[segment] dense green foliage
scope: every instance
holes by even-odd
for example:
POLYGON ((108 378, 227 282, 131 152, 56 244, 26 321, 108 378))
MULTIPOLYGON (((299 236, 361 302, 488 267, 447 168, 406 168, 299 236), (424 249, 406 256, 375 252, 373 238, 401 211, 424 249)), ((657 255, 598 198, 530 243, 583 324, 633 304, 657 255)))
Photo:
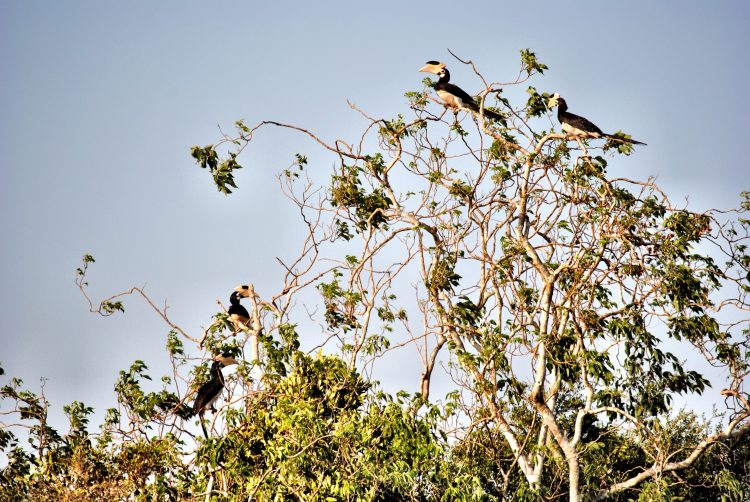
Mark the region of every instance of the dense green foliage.
MULTIPOLYGON (((201 441, 195 453, 172 434, 117 441, 106 424, 99 433, 89 433, 87 416, 93 411, 79 402, 66 407, 71 429, 63 435, 45 426, 46 404, 43 397, 20 389, 18 380, 2 389, 2 396, 16 402, 30 428, 29 450, 10 430, 0 432, 0 447, 10 461, 0 475, 0 501, 64 501, 97 500, 183 500, 202 495, 211 483, 214 491, 212 500, 472 500, 535 500, 566 499, 568 487, 563 463, 553 459, 538 492, 532 492, 515 466, 514 456, 494 427, 479 425, 457 443, 450 445, 440 431, 446 410, 400 394, 395 399, 381 393, 368 396, 369 385, 337 357, 309 356, 297 351, 289 365, 290 372, 252 400, 247 409, 227 411, 228 434, 201 441)), ((747 441, 737 440, 711 448, 696 468, 678 476, 667 475, 647 484, 639 495, 626 493, 612 500, 694 500, 746 500, 750 492, 750 448, 747 441)), ((588 424, 583 445, 584 483, 614 482, 633 469, 649 465, 653 446, 639 437, 592 423, 588 424)), ((674 454, 699 440, 708 425, 696 416, 682 413, 674 419, 665 419, 658 442, 674 454)), ((136 415, 149 405, 135 406, 136 415)), ((518 418, 534 428, 533 420, 518 418)))

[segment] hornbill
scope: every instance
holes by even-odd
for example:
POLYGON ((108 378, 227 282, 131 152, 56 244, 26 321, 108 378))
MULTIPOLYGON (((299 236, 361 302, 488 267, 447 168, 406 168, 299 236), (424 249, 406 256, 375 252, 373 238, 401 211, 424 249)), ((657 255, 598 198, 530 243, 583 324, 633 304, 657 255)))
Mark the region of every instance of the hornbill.
POLYGON ((242 285, 237 287, 230 297, 230 306, 228 310, 229 317, 237 331, 240 331, 246 328, 250 320, 250 316, 246 308, 240 304, 240 299, 243 298, 249 297, 249 287, 246 285, 242 285))
POLYGON ((557 118, 561 125, 562 130, 566 133, 578 136, 590 136, 595 138, 606 137, 616 141, 633 144, 647 145, 642 142, 605 133, 598 127, 590 121, 583 117, 567 112, 568 107, 566 102, 558 93, 554 93, 548 100, 548 108, 558 107, 558 111, 557 118))
MULTIPOLYGON (((480 115, 480 108, 473 97, 459 87, 449 82, 450 78, 450 74, 446 67, 446 65, 437 61, 429 61, 418 71, 432 73, 438 75, 439 78, 434 87, 439 97, 451 108, 456 112, 460 109, 468 110, 477 115, 480 115)), ((484 116, 497 121, 504 122, 504 117, 496 112, 484 109, 484 116)))
POLYGON ((214 359, 210 370, 211 376, 209 381, 202 385, 198 391, 193 406, 193 414, 198 414, 205 437, 209 438, 206 430, 203 416, 206 410, 210 408, 212 412, 216 411, 213 405, 223 391, 225 383, 223 375, 221 371, 224 367, 238 363, 235 358, 226 353, 218 355, 214 359))

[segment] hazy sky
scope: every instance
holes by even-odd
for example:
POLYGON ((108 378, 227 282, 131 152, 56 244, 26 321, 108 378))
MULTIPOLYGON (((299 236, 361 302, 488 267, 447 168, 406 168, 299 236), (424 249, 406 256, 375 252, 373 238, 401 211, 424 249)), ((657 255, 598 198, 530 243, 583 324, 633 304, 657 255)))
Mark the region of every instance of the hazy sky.
POLYGON ((0 360, 8 375, 21 377, 33 388, 44 375, 56 425, 62 425, 62 405, 77 399, 101 411, 115 403, 113 387, 118 371, 143 358, 158 377, 165 365, 165 324, 135 298, 126 301, 127 314, 103 319, 91 314, 72 280, 84 252, 96 256, 90 280, 96 298, 143 284, 156 301, 168 300, 174 321, 196 334, 236 284, 252 280, 263 295, 277 290, 280 271, 274 257, 285 254, 296 241, 281 230, 293 215, 277 191, 274 175, 288 165, 294 153, 321 154, 310 142, 289 133, 268 133, 248 152, 238 177, 240 192, 228 198, 220 195, 188 155, 191 145, 214 142, 219 124, 228 128, 239 117, 252 123, 266 118, 300 124, 327 138, 348 137, 362 122, 347 106, 347 98, 373 115, 386 117, 408 112, 404 91, 422 89, 418 68, 431 58, 449 62, 454 81, 473 93, 482 85, 468 69, 455 63, 446 49, 473 60, 490 80, 509 81, 518 73, 518 50, 529 47, 551 69, 533 84, 541 91, 563 93, 573 112, 589 117, 605 130, 623 129, 649 145, 610 167, 636 179, 654 175, 675 202, 689 198, 694 209, 735 206, 739 191, 750 189, 746 157, 748 57, 750 6, 747 2, 501 2, 288 2, 168 1, 154 2, 0 1, 0 260, 3 282, 0 300, 0 360), (230 240, 230 231, 243 228, 244 237, 230 240))

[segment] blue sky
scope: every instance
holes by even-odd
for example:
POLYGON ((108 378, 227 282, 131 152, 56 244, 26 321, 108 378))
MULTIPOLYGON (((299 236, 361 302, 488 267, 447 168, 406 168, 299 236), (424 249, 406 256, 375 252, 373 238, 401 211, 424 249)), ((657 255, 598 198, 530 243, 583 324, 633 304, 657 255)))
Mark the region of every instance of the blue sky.
MULTIPOLYGON (((242 160, 248 167, 237 175, 241 190, 229 199, 219 194, 189 156, 190 146, 215 141, 219 125, 229 127, 239 117, 251 123, 267 118, 298 124, 331 139, 351 134, 362 122, 347 106, 347 99, 374 115, 387 117, 408 111, 404 91, 422 89, 418 68, 429 58, 452 62, 448 49, 473 60, 490 80, 511 81, 518 69, 518 50, 529 47, 551 69, 533 84, 541 91, 563 93, 573 111, 592 119, 605 130, 623 129, 649 145, 611 167, 634 179, 654 175, 675 203, 688 198, 694 209, 735 206, 739 191, 749 189, 744 143, 746 127, 750 6, 745 2, 534 2, 429 2, 80 2, 0 2, 0 212, 2 286, 0 301, 0 360, 7 372, 33 386, 44 375, 58 425, 63 404, 79 399, 101 411, 114 403, 113 385, 118 371, 143 358, 159 376, 165 367, 164 338, 168 328, 139 301, 128 300, 126 315, 102 319, 90 314, 72 279, 84 252, 96 257, 90 279, 96 298, 143 284, 156 301, 168 299, 175 322, 196 333, 234 286, 251 279, 262 293, 274 291, 280 274, 275 258, 295 246, 294 236, 283 230, 294 215, 276 189, 274 174, 288 165, 294 153, 320 154, 309 141, 286 133, 266 133, 242 160), (245 229, 243 238, 230 240, 227 233, 236 228, 245 229)), ((472 93, 482 85, 467 69, 453 62, 452 78, 472 93)))

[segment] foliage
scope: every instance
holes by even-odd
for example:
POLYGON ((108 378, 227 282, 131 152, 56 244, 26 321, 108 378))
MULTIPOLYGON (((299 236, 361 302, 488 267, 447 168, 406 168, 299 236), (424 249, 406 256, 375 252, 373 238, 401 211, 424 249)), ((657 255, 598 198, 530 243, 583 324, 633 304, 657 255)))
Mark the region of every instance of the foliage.
POLYGON ((138 287, 96 303, 88 297, 86 276, 94 258, 86 254, 75 280, 93 312, 105 316, 124 311, 122 296, 139 293, 169 326, 164 345, 174 373, 153 381, 144 362, 136 361, 116 380, 117 407, 109 410, 98 434, 89 432, 90 408, 77 401, 64 408, 71 426, 65 435, 48 426, 48 401, 13 378, 0 395, 17 423, 0 431, 0 447, 5 455, 0 500, 192 499, 233 500, 691 500, 746 500, 750 493, 748 442, 750 411, 746 386, 750 357, 747 296, 750 291, 750 201, 746 192, 737 210, 697 212, 674 205, 652 180, 627 180, 616 174, 634 146, 617 141, 579 140, 549 128, 548 93, 528 84, 548 69, 529 49, 522 51, 517 80, 503 86, 526 86, 528 98, 517 107, 488 84, 482 99, 508 119, 491 125, 468 113, 446 114, 432 101, 431 79, 422 90, 407 92, 410 114, 370 121, 359 137, 327 143, 304 128, 266 121, 251 128, 237 121, 235 135, 191 152, 224 195, 238 188, 239 156, 263 127, 278 127, 312 137, 334 160, 332 173, 310 167, 302 154, 278 175, 283 191, 300 212, 299 251, 289 264, 279 259, 285 275, 276 293, 246 299, 252 322, 237 326, 222 308, 197 337, 182 329, 138 287), (190 405, 196 391, 209 377, 210 358, 226 352, 242 360, 235 371, 225 370, 226 386, 215 412, 206 412, 207 439, 198 433, 190 405), (415 368, 421 375, 390 394, 379 387, 376 376, 415 368), (674 404, 701 398, 726 404, 708 419, 674 404), (707 366, 715 366, 723 377, 708 379, 707 366), (434 379, 449 393, 434 398, 434 379))

